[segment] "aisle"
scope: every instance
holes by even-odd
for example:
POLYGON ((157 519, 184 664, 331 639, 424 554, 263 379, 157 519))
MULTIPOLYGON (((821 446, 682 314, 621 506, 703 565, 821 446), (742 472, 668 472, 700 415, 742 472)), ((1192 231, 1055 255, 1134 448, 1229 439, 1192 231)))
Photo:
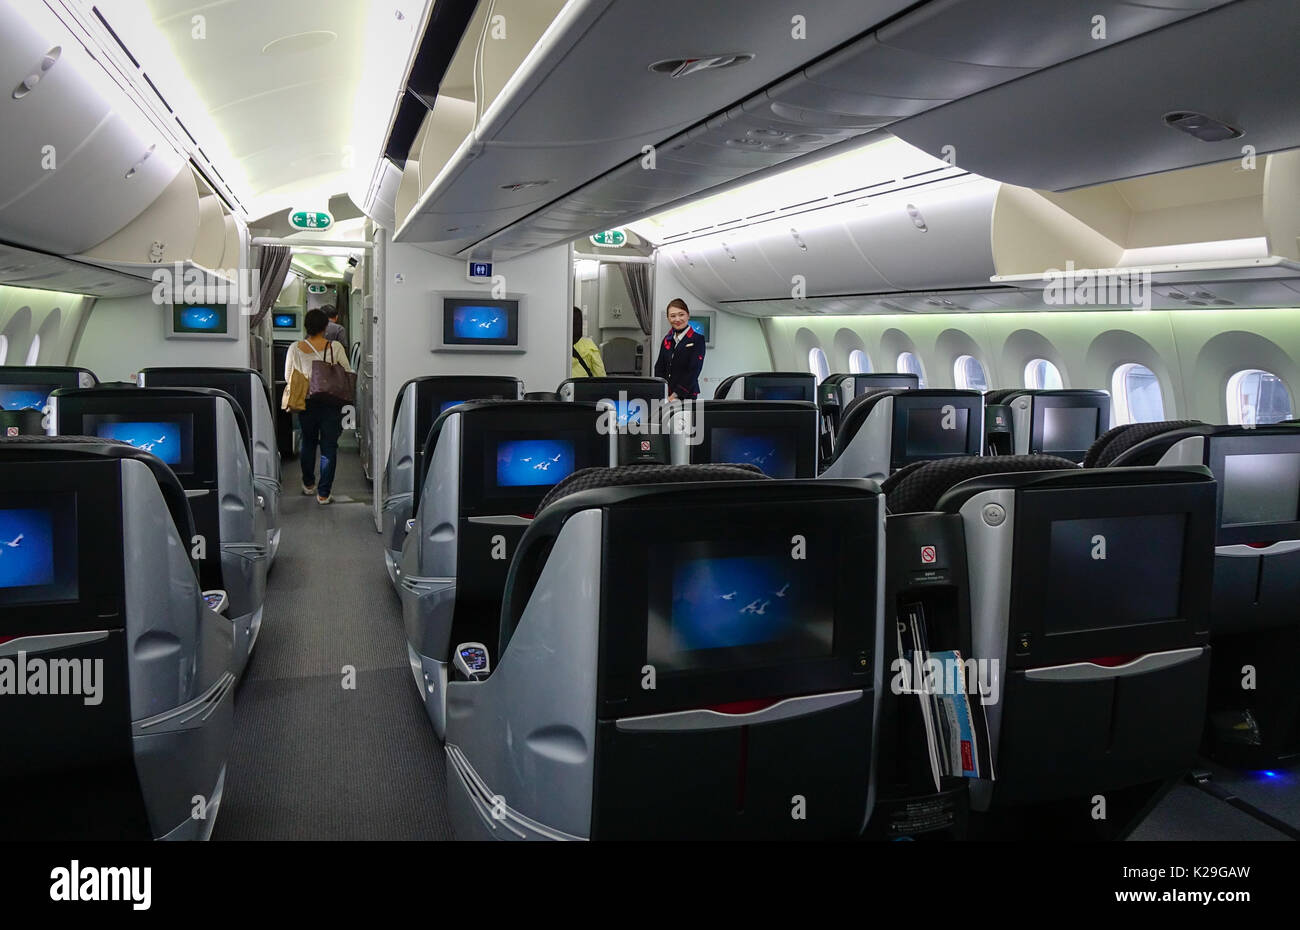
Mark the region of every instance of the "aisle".
POLYGON ((213 839, 450 839, 450 826, 445 809, 445 758, 416 695, 406 656, 400 605, 385 572, 381 540, 371 519, 371 495, 354 448, 343 448, 331 506, 302 495, 297 460, 285 462, 281 547, 268 584, 263 626, 253 656, 236 696, 235 729, 222 805, 213 839), (344 665, 355 668, 355 689, 344 689, 344 665))

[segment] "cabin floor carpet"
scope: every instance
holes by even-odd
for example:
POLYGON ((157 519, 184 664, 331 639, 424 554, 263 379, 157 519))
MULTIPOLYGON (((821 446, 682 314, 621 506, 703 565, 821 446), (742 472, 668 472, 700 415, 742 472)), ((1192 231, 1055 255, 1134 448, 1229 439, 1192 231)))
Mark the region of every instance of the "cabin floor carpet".
POLYGON ((446 758, 416 693, 408 663, 400 604, 384 569, 381 538, 374 530, 371 493, 354 446, 341 448, 333 505, 323 506, 301 493, 298 461, 284 462, 280 549, 268 581, 263 623, 255 649, 236 696, 234 732, 223 799, 213 837, 217 840, 284 839, 304 840, 451 839, 445 802, 446 758))

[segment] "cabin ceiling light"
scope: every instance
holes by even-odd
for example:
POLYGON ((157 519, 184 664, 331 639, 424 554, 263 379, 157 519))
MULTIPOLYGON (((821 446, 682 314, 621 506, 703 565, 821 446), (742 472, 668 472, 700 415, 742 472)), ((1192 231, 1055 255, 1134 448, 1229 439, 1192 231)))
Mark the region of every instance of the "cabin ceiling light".
POLYGON ((1187 111, 1175 111, 1166 114, 1163 118, 1167 125, 1186 133, 1203 142, 1217 142, 1238 138, 1244 135, 1244 131, 1203 114, 1187 111))
POLYGON ((647 67, 651 72, 670 75, 673 79, 708 70, 717 70, 745 63, 755 58, 752 53, 731 53, 689 58, 666 59, 652 63, 647 67))

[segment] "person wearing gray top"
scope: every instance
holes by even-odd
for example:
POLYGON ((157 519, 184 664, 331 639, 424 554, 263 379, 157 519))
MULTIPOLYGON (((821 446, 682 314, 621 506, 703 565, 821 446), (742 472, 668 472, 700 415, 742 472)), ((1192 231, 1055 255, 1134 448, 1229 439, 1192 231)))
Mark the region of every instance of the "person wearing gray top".
POLYGON ((324 334, 327 340, 341 343, 346 350, 347 344, 346 330, 339 322, 339 313, 336 307, 330 306, 320 308, 329 319, 324 334))

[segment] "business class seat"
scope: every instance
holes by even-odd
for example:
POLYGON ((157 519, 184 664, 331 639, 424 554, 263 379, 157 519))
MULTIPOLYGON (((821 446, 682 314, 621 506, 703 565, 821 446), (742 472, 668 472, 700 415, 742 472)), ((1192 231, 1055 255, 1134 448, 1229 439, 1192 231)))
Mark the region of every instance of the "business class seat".
POLYGON ((871 814, 875 696, 880 682, 881 592, 878 573, 883 536, 883 501, 873 482, 770 481, 753 469, 690 465, 625 467, 578 473, 547 495, 512 560, 500 617, 499 647, 488 652, 489 673, 471 681, 462 670, 448 688, 447 753, 449 806, 456 835, 463 839, 736 839, 854 838, 871 814))
POLYGON ((269 557, 265 513, 259 502, 253 471, 253 444, 241 406, 226 392, 211 388, 102 387, 56 392, 51 396, 52 424, 58 435, 90 435, 124 440, 154 454, 168 464, 186 490, 197 531, 191 543, 200 558, 200 579, 206 589, 224 589, 229 595, 229 615, 236 626, 236 673, 242 672, 261 629, 269 557))
POLYGON ((1116 466, 1205 465, 1220 485, 1209 622, 1214 648, 1206 751, 1214 757, 1234 765, 1265 768, 1300 752, 1300 692, 1293 687, 1292 667, 1300 648, 1300 434, 1292 425, 1220 426, 1173 420, 1162 424, 1147 424, 1115 439, 1103 452, 1116 466), (1243 684, 1249 673, 1252 687, 1243 684))
MULTIPOLYGON (((1018 388, 993 390, 985 394, 985 407, 994 408, 990 413, 1002 413, 1004 407, 1007 422, 996 436, 990 431, 989 444, 1004 454, 1055 454, 1080 463, 1094 443, 1109 428, 1111 405, 1109 393, 1103 390, 1079 389, 1036 389, 1018 388)), ((990 427, 998 424, 991 419, 990 427)))
POLYGON ((1000 676, 1000 698, 986 707, 995 778, 970 780, 970 805, 994 832, 1007 811, 1019 811, 1018 829, 1048 822, 1044 806, 1062 811, 1081 829, 1099 827, 1087 809, 1101 795, 1115 805, 1108 820, 1119 830, 1164 783, 1183 774, 1193 763, 1200 737, 1210 664, 1208 620, 1216 484, 1207 468, 1197 467, 1084 469, 1059 456, 963 458, 920 465, 886 483, 890 537, 905 536, 915 522, 937 546, 891 548, 890 576, 910 577, 954 565, 966 595, 949 601, 966 606, 970 620, 948 625, 946 646, 987 664, 1000 676))
POLYGON ((567 402, 574 401, 599 404, 610 411, 604 428, 617 434, 616 464, 668 464, 670 453, 667 437, 651 424, 660 424, 668 407, 668 385, 664 379, 641 377, 604 377, 600 378, 570 378, 560 383, 555 394, 556 399, 567 402))
POLYGON ((910 390, 895 388, 868 392, 855 398, 844 408, 831 459, 823 463, 822 478, 870 478, 882 480, 895 471, 915 461, 979 454, 983 446, 983 398, 979 392, 941 389, 910 390))
POLYGON ((0 839, 207 839, 220 807, 233 721, 233 625, 205 602, 190 550, 193 526, 184 489, 161 460, 125 444, 81 436, 0 438, 0 533, 5 543, 0 560, 0 669, 9 666, 0 715, 0 787, 7 802, 0 809, 0 839))
POLYGON ((84 368, 58 366, 0 366, 0 437, 33 436, 46 435, 48 425, 45 415, 49 394, 59 388, 91 387, 98 383, 94 373, 84 368))
POLYGON ((487 398, 521 399, 524 385, 518 378, 499 376, 425 376, 408 381, 398 391, 394 407, 389 451, 384 474, 382 524, 386 553, 386 566, 391 580, 397 585, 397 568, 408 522, 415 507, 416 477, 424 472, 419 459, 430 429, 443 411, 456 402, 487 398))
POLYGON ((757 400, 703 400, 684 405, 672 404, 664 411, 663 428, 668 435, 669 464, 754 464, 772 478, 816 478, 820 417, 816 404, 801 401, 757 400))
POLYGON ((211 367, 155 367, 141 370, 138 375, 139 387, 208 388, 222 390, 234 399, 242 412, 249 430, 255 486, 266 516, 268 559, 268 569, 274 562, 280 543, 281 458, 277 440, 275 419, 268 390, 260 375, 252 369, 211 367))
POLYGON ((816 377, 809 372, 747 372, 726 377, 715 389, 714 400, 775 400, 817 402, 816 377))
POLYGON ((410 663, 416 684, 439 739, 445 734, 445 697, 451 645, 472 639, 495 648, 501 600, 511 556, 546 492, 576 469, 610 465, 614 459, 614 435, 600 433, 598 406, 587 403, 480 400, 449 408, 432 424, 419 460, 425 472, 415 475, 415 506, 396 568, 410 663))

